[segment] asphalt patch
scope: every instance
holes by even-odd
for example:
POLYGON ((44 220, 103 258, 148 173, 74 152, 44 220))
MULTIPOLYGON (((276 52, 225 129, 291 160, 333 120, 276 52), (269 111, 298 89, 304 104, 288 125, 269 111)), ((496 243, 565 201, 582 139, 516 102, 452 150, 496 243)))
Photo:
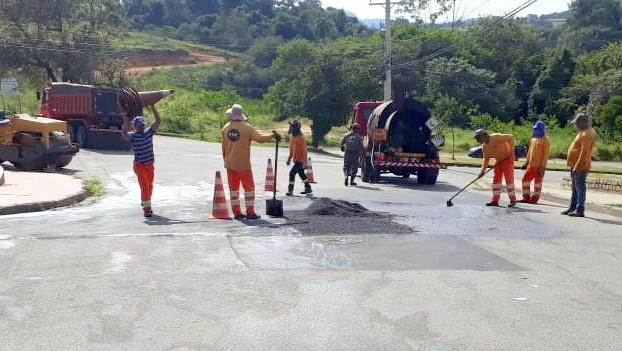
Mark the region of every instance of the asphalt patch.
POLYGON ((359 204, 326 198, 317 198, 305 210, 299 211, 288 211, 287 216, 288 224, 299 231, 304 235, 333 235, 356 234, 411 234, 415 232, 412 228, 406 225, 397 223, 394 220, 395 216, 389 213, 377 212, 371 211, 359 204))

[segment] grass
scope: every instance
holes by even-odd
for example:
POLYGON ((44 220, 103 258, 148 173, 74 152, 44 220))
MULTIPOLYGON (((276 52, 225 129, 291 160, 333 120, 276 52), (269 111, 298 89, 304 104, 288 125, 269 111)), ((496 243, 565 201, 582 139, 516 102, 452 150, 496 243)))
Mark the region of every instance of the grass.
POLYGON ((115 39, 111 44, 124 53, 133 54, 142 54, 158 52, 163 53, 188 53, 192 51, 202 51, 207 52, 224 57, 228 59, 241 56, 241 55, 212 46, 174 39, 166 35, 166 33, 161 33, 157 31, 144 31, 140 32, 130 32, 122 38, 115 39))
POLYGON ((104 193, 104 188, 102 184, 99 180, 95 179, 91 179, 93 180, 84 180, 83 185, 89 197, 99 197, 103 195, 104 193))
MULTIPOLYGON (((551 157, 565 159, 568 148, 576 136, 577 132, 575 128, 552 128, 547 132, 551 143, 551 157)), ((622 143, 618 142, 607 143, 598 139, 593 159, 597 161, 622 161, 622 143)), ((522 126, 518 126, 511 124, 504 124, 500 130, 494 130, 494 132, 509 133, 515 136, 517 145, 523 145, 527 146, 529 142, 531 129, 528 125, 522 126)), ((461 153, 467 151, 472 147, 478 145, 473 137, 473 131, 466 129, 455 129, 455 151, 461 153)), ((446 129, 444 133, 446 139, 446 143, 443 151, 451 153, 453 145, 451 129, 446 129)))

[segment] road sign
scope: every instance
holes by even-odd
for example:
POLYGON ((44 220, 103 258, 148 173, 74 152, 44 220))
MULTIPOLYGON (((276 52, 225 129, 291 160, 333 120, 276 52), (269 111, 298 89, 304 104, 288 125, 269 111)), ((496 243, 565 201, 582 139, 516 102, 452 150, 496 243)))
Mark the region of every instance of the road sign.
POLYGON ((1 91, 3 95, 10 96, 17 96, 18 94, 19 84, 16 78, 6 78, 0 80, 0 91, 1 91))
POLYGON ((431 131, 435 129, 438 126, 439 122, 436 118, 432 117, 428 119, 425 124, 431 131))

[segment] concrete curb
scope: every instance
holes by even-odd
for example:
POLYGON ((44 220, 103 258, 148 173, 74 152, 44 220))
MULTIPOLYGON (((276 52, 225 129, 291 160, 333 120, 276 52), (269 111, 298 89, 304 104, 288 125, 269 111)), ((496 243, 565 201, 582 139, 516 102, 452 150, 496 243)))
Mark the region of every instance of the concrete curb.
MULTIPOLYGON (((618 218, 622 218, 622 209, 618 209, 610 206, 605 205, 597 204, 586 203, 586 213, 589 213, 591 211, 602 214, 613 216, 618 218)), ((570 200, 560 197, 553 195, 547 194, 543 194, 542 199, 562 205, 568 206, 570 200)))
POLYGON ((88 196, 87 190, 83 188, 80 192, 73 194, 62 199, 53 201, 39 202, 15 205, 12 206, 0 207, 0 215, 5 215, 44 211, 56 208, 69 206, 74 205, 85 200, 88 196))

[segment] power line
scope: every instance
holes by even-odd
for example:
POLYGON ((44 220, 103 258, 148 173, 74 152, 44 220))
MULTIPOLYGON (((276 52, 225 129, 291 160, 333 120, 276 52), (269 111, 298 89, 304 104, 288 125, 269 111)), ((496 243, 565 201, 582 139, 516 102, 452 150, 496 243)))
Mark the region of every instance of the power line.
MULTIPOLYGON (((444 48, 440 49, 435 52, 423 57, 395 66, 394 69, 406 69, 411 66, 436 58, 452 50, 458 43, 454 43, 444 48)), ((482 33, 491 31, 494 27, 503 22, 511 18, 520 12, 534 4, 540 0, 527 0, 526 2, 482 29, 478 32, 482 33)))

